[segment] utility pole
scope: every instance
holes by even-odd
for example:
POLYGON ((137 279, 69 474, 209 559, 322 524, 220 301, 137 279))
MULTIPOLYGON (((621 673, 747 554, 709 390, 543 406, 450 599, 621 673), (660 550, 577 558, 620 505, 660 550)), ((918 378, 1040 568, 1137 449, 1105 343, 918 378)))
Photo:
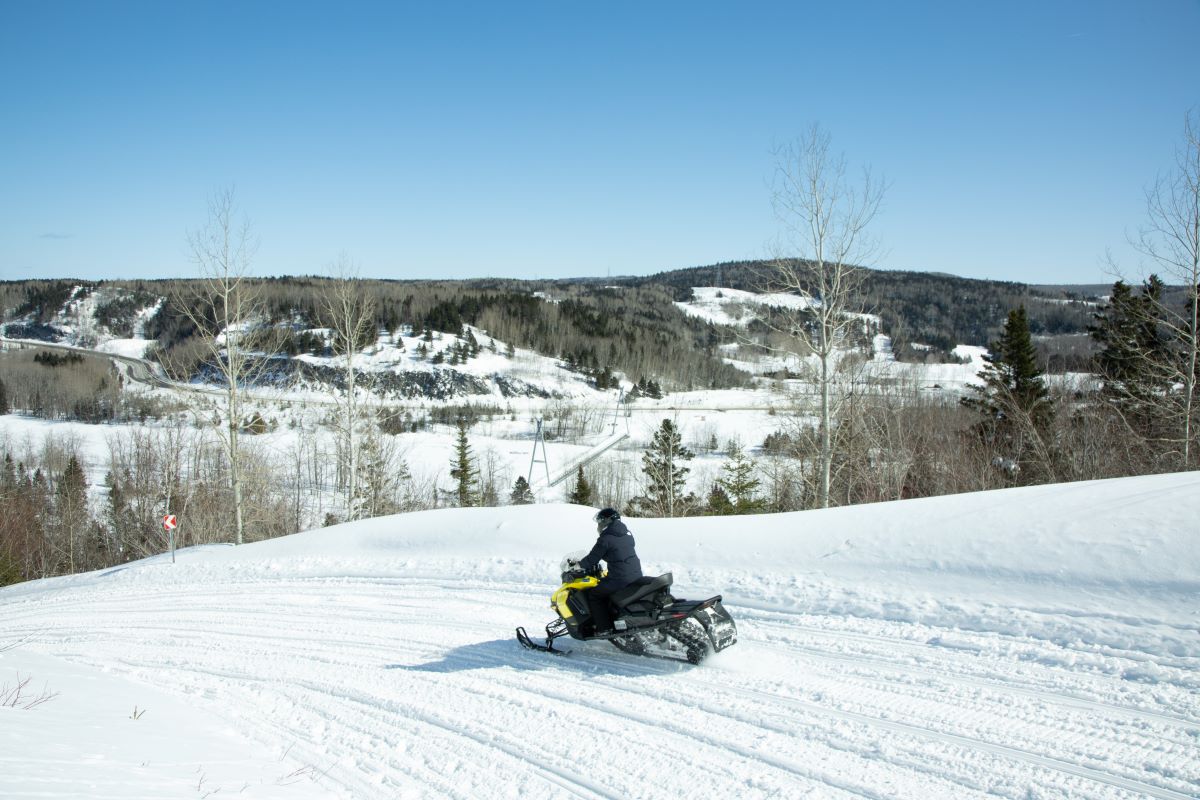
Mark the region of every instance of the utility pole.
POLYGON ((536 423, 537 426, 527 481, 532 487, 532 475, 535 463, 542 463, 544 467, 547 486, 550 482, 550 476, 548 468, 548 458, 546 454, 545 443, 543 432, 543 418, 537 418, 536 423), (539 445, 540 445, 542 458, 537 458, 539 445))

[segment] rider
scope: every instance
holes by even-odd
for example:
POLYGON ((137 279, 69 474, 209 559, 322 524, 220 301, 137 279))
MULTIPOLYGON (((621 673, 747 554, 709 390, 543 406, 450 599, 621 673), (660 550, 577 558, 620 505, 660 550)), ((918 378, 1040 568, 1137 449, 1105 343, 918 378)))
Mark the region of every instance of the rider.
POLYGON ((598 585, 586 592, 596 634, 612 633, 612 611, 609 600, 612 595, 642 577, 641 564, 635 550, 634 538, 621 520, 619 512, 612 508, 604 508, 594 516, 599 536, 591 551, 580 562, 580 567, 589 573, 597 570, 602 559, 607 565, 607 576, 601 579, 598 585))

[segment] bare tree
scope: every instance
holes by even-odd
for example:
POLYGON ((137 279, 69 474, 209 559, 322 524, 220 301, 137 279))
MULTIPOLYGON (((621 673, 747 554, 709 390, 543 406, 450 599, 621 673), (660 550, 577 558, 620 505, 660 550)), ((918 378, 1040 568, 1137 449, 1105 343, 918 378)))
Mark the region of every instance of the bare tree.
POLYGON ((324 311, 333 334, 333 348, 340 361, 343 385, 343 392, 337 396, 337 434, 345 481, 346 512, 348 520, 360 519, 362 513, 359 486, 362 443, 366 428, 376 424, 375 416, 364 403, 359 391, 360 373, 355 360, 365 347, 372 346, 376 339, 374 296, 364 291, 353 264, 344 253, 334 265, 335 278, 324 300, 324 311))
POLYGON ((1165 388, 1163 412, 1169 418, 1180 469, 1190 469, 1196 460, 1198 368, 1200 364, 1200 120, 1193 111, 1185 117, 1183 143, 1177 148, 1175 168, 1148 190, 1146 196, 1148 221, 1134 245, 1156 264, 1160 273, 1182 282, 1187 290, 1187 300, 1180 308, 1163 300, 1167 295, 1146 294, 1155 322, 1162 332, 1165 346, 1146 354, 1149 370, 1165 388))
POLYGON ((806 302, 780 309, 766 317, 766 325, 784 337, 781 346, 813 370, 819 400, 818 425, 817 505, 829 506, 834 423, 840 398, 836 384, 846 382, 843 369, 854 363, 840 357, 864 330, 865 318, 856 303, 865 273, 860 267, 876 256, 877 246, 866 231, 879 210, 886 187, 865 169, 860 184, 850 182, 844 157, 830 153, 830 135, 815 124, 801 139, 778 149, 773 195, 773 207, 783 227, 781 251, 771 264, 772 274, 767 289, 797 295, 806 302))
POLYGON ((240 435, 247 425, 246 388, 260 378, 278 347, 253 326, 266 321, 262 302, 247 277, 257 244, 248 220, 237 220, 233 189, 226 189, 217 193, 210 202, 207 222, 203 228, 189 234, 188 241, 201 278, 192 295, 175 297, 173 302, 197 329, 197 337, 203 344, 209 366, 217 372, 225 385, 223 396, 223 425, 218 427, 227 460, 237 545, 244 542, 243 455, 240 435))

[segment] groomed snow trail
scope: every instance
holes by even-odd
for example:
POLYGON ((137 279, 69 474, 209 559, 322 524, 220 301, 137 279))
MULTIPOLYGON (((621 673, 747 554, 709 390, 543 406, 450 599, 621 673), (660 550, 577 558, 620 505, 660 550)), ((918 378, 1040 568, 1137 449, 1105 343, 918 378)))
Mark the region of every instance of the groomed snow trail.
POLYGON ((39 647, 66 659, 109 669, 225 707, 228 720, 256 740, 290 742, 292 756, 313 767, 331 793, 347 797, 441 796, 698 797, 708 788, 713 796, 788 797, 819 788, 821 796, 917 797, 1049 796, 1186 798, 1200 788, 1200 723, 1176 716, 1155 685, 1108 686, 1093 675, 987 654, 997 643, 965 636, 950 650, 933 643, 894 654, 895 639, 848 622, 845 633, 805 627, 804 619, 740 608, 742 642, 699 668, 637 660, 588 642, 563 659, 521 650, 507 634, 511 621, 543 613, 545 588, 518 584, 484 586, 445 577, 437 580, 300 580, 215 584, 152 593, 81 590, 52 604, 55 619, 71 621, 41 634, 45 606, 29 617, 9 611, 5 630, 38 636, 39 647))
MULTIPOLYGON (((26 641, 0 659, 0 669, 16 665, 25 650, 165 689, 217 714, 240 735, 301 764, 311 784, 295 789, 302 797, 775 798, 1190 798, 1200 795, 1200 654, 1195 646, 1156 645, 1196 636, 1196 622, 1061 606, 1041 596, 1012 613, 1021 623, 988 626, 989 608, 963 608, 914 595, 868 614, 861 594, 855 614, 779 601, 783 579, 762 577, 763 591, 726 595, 739 627, 739 644, 698 667, 627 657, 606 644, 568 642, 572 655, 561 657, 521 650, 511 633, 517 623, 534 631, 549 618, 550 561, 486 559, 473 551, 513 543, 496 524, 477 544, 416 546, 376 524, 368 535, 335 537, 350 526, 311 534, 298 553, 263 545, 264 558, 247 558, 256 546, 195 552, 175 566, 160 561, 76 579, 15 587, 0 595, 2 639, 26 641), (384 563, 339 558, 339 548, 390 555, 384 563)), ((14 799, 33 783, 22 753, 0 753, 0 795, 14 799)), ((458 511, 412 516, 441 521, 441 533, 478 528, 485 516, 458 511)), ((587 525, 584 509, 551 506, 544 513, 578 530, 587 525)), ((535 511, 495 512, 525 530, 535 511)), ((851 607, 811 576, 827 606, 851 607)), ((173 796, 201 796, 191 785, 173 796)), ((700 596, 679 584, 677 595, 700 596)), ((244 785, 239 797, 260 796, 244 785)))

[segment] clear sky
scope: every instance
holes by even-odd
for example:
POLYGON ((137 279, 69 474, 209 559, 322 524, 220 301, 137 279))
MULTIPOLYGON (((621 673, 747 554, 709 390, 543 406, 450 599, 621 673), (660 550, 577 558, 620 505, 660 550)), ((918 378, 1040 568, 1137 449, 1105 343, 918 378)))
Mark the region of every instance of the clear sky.
POLYGON ((1170 166, 1188 108, 1200 108, 1200 0, 988 2, 492 2, 80 2, 0 0, 0 278, 55 277, 126 278, 194 275, 186 234, 204 223, 210 196, 232 185, 261 242, 253 270, 260 275, 324 273, 343 252, 368 276, 411 278, 504 276, 534 278, 637 274, 769 255, 778 227, 769 202, 774 147, 820 122, 852 165, 868 165, 892 184, 873 230, 886 249, 876 266, 1030 282, 1109 282, 1101 259, 1108 248, 1135 275, 1138 267, 1125 239, 1144 219, 1144 188, 1170 166))

